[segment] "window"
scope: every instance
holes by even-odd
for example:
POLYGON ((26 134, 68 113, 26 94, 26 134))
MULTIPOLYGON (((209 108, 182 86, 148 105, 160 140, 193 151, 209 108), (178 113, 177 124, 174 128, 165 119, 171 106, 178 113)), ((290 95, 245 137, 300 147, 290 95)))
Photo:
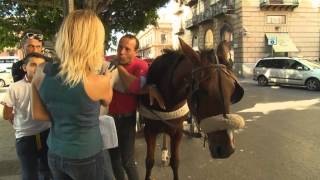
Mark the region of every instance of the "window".
POLYGON ((161 34, 161 44, 166 44, 167 43, 167 39, 166 34, 161 34))
POLYGON ((209 49, 213 48, 213 40, 214 36, 213 38, 213 33, 211 29, 208 29, 205 34, 205 49, 209 49))
POLYGON ((267 22, 265 23, 270 24, 286 24, 286 16, 284 15, 269 15, 266 20, 267 22))
POLYGON ((260 68, 265 67, 267 67, 265 68, 271 67, 271 61, 269 60, 261 60, 261 62, 260 60, 256 66, 257 67, 262 67, 260 68))
POLYGON ((197 50, 198 50, 198 39, 197 35, 194 35, 192 39, 192 47, 197 50))

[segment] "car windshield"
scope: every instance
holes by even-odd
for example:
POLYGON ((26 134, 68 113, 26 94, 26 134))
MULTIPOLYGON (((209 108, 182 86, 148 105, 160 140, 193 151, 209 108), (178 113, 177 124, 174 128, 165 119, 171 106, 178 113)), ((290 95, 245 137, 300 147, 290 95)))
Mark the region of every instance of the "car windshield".
POLYGON ((316 69, 320 69, 320 63, 316 62, 316 61, 302 60, 302 62, 311 67, 316 69))

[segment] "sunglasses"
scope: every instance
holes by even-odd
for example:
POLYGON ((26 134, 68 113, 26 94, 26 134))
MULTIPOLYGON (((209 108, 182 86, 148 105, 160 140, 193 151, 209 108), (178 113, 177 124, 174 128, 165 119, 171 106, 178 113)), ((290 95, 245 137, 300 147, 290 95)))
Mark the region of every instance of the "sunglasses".
POLYGON ((30 33, 26 33, 25 37, 26 35, 26 38, 30 39, 34 39, 32 38, 42 41, 43 39, 43 34, 30 33))

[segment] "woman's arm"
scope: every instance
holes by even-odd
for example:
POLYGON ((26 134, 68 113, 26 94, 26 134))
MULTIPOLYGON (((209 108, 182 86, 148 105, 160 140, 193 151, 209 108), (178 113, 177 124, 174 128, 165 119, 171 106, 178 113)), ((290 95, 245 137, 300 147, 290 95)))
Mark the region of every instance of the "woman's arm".
POLYGON ((31 110, 32 118, 35 120, 47 121, 50 120, 50 117, 48 112, 40 97, 39 91, 40 87, 45 75, 44 75, 43 71, 45 64, 45 62, 37 67, 36 72, 33 78, 32 82, 31 105, 31 110))
POLYGON ((111 73, 106 73, 104 74, 103 75, 103 84, 104 86, 102 88, 104 93, 102 93, 102 95, 101 104, 106 107, 107 106, 109 105, 112 99, 113 93, 113 91, 111 83, 111 73))

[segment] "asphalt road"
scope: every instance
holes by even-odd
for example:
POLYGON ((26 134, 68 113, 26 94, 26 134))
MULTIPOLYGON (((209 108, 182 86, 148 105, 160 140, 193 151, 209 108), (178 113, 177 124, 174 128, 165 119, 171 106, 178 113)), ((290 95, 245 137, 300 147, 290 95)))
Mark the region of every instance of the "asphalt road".
MULTIPOLYGON (((241 102, 232 107, 233 111, 242 115, 246 120, 246 128, 235 134, 237 150, 230 158, 222 160, 216 160, 211 158, 207 147, 204 148, 202 140, 184 137, 181 145, 180 154, 180 170, 179 168, 180 179, 185 180, 191 179, 198 180, 316 180, 320 179, 320 133, 319 129, 320 125, 320 91, 316 92, 311 92, 301 88, 283 87, 270 86, 266 87, 259 87, 250 80, 248 81, 241 81, 245 89, 245 96, 241 102)), ((15 154, 14 141, 14 137, 12 129, 7 122, 0 121, 0 180, 19 180, 19 165, 15 154)), ((170 167, 162 167, 160 160, 161 156, 160 154, 161 142, 159 138, 157 146, 156 161, 152 174, 152 178, 163 180, 172 179, 172 175, 170 167)), ((137 137, 136 148, 137 161, 141 178, 143 180, 145 171, 144 166, 144 162, 146 147, 143 137, 137 137)))

